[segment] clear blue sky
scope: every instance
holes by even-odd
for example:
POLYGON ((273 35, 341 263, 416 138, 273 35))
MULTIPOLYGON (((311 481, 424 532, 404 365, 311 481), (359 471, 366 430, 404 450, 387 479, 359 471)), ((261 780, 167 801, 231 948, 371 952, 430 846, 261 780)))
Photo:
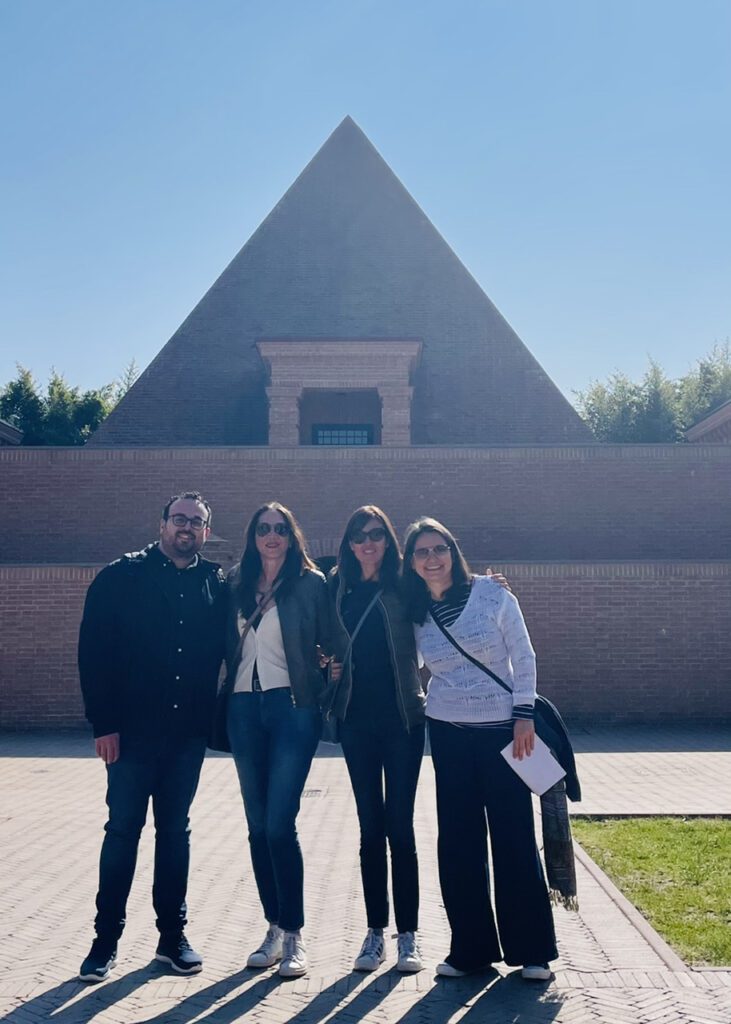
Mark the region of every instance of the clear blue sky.
POLYGON ((44 383, 53 364, 72 383, 91 388, 113 379, 132 358, 147 365, 346 113, 356 120, 506 318, 567 396, 617 368, 639 377, 651 355, 675 377, 731 332, 731 2, 727 0, 440 0, 124 0, 5 0, 0 7, 0 109, 3 127, 0 293, 2 316, 0 385, 13 376, 19 360, 44 383))

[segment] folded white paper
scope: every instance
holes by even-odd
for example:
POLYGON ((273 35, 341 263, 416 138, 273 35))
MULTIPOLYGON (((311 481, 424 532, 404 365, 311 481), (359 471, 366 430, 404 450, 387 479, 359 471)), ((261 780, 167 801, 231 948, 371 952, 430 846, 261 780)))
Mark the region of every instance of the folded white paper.
POLYGON ((545 742, 536 735, 534 751, 528 756, 524 756, 522 760, 513 757, 512 751, 513 745, 512 741, 500 751, 502 755, 511 767, 533 792, 540 796, 567 774, 554 757, 545 742))

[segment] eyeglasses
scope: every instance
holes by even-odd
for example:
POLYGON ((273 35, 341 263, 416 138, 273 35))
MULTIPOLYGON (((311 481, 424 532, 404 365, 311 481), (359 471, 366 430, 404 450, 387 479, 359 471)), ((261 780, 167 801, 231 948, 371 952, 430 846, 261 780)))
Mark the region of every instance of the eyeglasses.
POLYGON ((450 550, 449 545, 442 543, 429 547, 419 547, 414 549, 413 556, 417 561, 425 561, 430 555, 432 553, 440 557, 445 556, 450 550))
POLYGON ((288 524, 284 523, 278 523, 272 524, 265 522, 258 522, 255 529, 256 535, 262 537, 268 535, 272 530, 277 536, 284 537, 288 536, 291 532, 288 524))
POLYGON ((208 521, 199 516, 189 517, 183 514, 174 514, 168 517, 175 527, 185 527, 188 523, 194 531, 198 532, 208 525, 208 521))
POLYGON ((382 541, 386 536, 386 530, 382 527, 377 527, 368 531, 360 530, 353 531, 350 535, 350 541, 357 545, 362 545, 368 540, 375 542, 382 541))

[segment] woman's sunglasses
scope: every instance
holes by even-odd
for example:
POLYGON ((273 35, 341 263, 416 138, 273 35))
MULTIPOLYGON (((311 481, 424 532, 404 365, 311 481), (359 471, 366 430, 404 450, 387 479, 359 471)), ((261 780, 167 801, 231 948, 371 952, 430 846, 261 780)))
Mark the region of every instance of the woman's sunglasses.
POLYGON ((357 545, 362 545, 368 540, 375 542, 382 541, 386 536, 386 530, 382 527, 377 527, 368 531, 360 530, 356 530, 351 533, 349 538, 351 542, 357 545))
POLYGON ((281 537, 287 537, 290 533, 290 527, 285 523, 280 523, 270 524, 266 522, 258 522, 255 529, 256 535, 262 537, 268 535, 272 530, 277 535, 281 537))
POLYGON ((418 561, 425 561, 432 552, 439 557, 446 555, 450 550, 449 545, 442 543, 429 547, 418 547, 414 549, 413 554, 414 559, 418 561))

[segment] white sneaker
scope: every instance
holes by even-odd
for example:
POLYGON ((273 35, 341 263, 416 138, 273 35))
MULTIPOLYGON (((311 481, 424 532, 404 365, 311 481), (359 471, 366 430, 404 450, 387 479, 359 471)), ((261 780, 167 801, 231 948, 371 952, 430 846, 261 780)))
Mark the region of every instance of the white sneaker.
POLYGON ((282 958, 283 940, 283 932, 277 925, 270 926, 262 943, 258 949, 250 954, 247 960, 247 968, 262 968, 271 967, 282 958))
POLYGON ((452 966, 447 962, 445 961, 438 964, 436 968, 436 974, 445 977, 464 977, 468 972, 460 970, 452 966))
POLYGON ((368 972, 375 971, 385 958, 385 944, 383 932, 369 928, 359 954, 354 963, 354 970, 368 972))
POLYGON ((302 976, 307 972, 308 966, 307 954, 300 933, 284 932, 283 939, 282 960, 278 972, 280 976, 289 978, 302 976))
POLYGON ((546 963, 539 965, 527 965, 523 966, 521 974, 523 979, 528 980, 545 981, 550 980, 552 976, 552 972, 548 964, 546 963))
POLYGON ((404 973, 415 973, 423 969, 423 963, 415 932, 404 932, 398 934, 397 939, 398 956, 397 967, 398 971, 404 973))

